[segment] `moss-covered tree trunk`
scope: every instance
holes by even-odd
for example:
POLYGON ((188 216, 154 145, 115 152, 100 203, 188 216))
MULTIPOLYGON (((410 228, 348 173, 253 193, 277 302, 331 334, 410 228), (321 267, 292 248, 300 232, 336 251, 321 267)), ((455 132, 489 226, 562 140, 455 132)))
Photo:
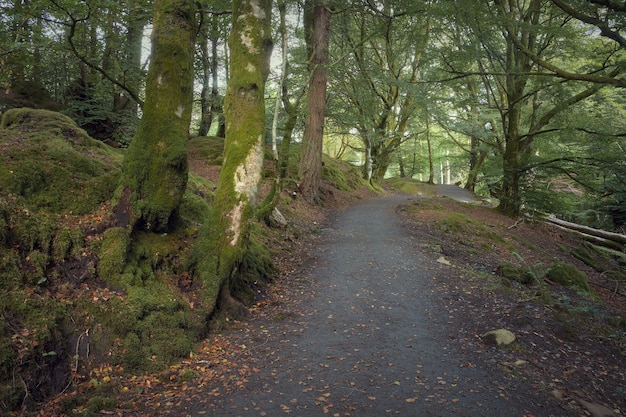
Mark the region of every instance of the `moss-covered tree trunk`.
POLYGON ((230 300, 230 287, 237 278, 237 270, 247 247, 250 223, 256 202, 263 164, 265 125, 265 108, 264 97, 265 83, 269 73, 269 65, 272 47, 271 34, 271 0, 233 0, 232 28, 229 39, 231 73, 225 98, 226 136, 223 164, 215 197, 214 212, 210 223, 204 229, 202 237, 205 241, 199 244, 207 252, 201 255, 199 266, 204 286, 204 306, 207 310, 212 311, 220 295, 222 300, 230 300))
POLYGON ((178 208, 187 183, 188 171, 186 146, 191 115, 193 87, 193 67, 195 28, 195 3, 190 0, 154 0, 155 11, 152 36, 152 57, 146 82, 146 97, 139 127, 124 159, 120 188, 121 193, 116 212, 118 225, 132 229, 136 227, 156 231, 166 230, 172 216, 178 208))

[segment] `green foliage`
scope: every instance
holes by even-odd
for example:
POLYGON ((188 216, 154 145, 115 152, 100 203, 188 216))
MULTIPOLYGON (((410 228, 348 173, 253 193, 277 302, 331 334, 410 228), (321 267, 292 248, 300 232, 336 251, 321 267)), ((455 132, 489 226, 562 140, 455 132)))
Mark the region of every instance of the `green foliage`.
MULTIPOLYGON (((93 138, 104 142, 116 147, 124 148, 129 146, 137 127, 138 116, 128 109, 116 109, 114 101, 118 94, 108 82, 103 81, 85 86, 80 85, 81 81, 76 80, 65 107, 62 112, 70 117, 93 138)), ((133 104, 129 105, 132 109, 133 104)))
POLYGON ((521 261, 524 266, 525 272, 526 277, 530 278, 534 283, 539 284, 543 284, 543 279, 547 272, 543 267, 542 263, 538 263, 531 266, 518 252, 513 252, 514 256, 521 261))

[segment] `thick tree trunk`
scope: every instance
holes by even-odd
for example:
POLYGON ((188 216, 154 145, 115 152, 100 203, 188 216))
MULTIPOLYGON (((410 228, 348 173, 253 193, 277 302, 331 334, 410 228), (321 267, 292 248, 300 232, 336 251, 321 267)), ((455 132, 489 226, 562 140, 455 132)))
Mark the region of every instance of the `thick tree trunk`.
POLYGON ((191 114, 193 87, 193 46, 195 37, 194 2, 189 0, 162 0, 154 2, 155 14, 152 38, 152 58, 146 83, 146 98, 139 127, 124 159, 120 186, 122 190, 117 213, 125 212, 128 218, 118 218, 118 225, 131 228, 136 227, 157 231, 166 230, 173 214, 177 210, 186 187, 188 174, 186 145, 191 114))
POLYGON ((321 183, 324 122, 326 103, 326 97, 328 50, 330 22, 331 14, 326 5, 329 0, 320 0, 314 6, 311 1, 307 1, 305 7, 305 26, 307 46, 311 58, 310 62, 311 76, 309 82, 307 119, 305 126, 299 166, 300 190, 305 199, 312 203, 316 204, 320 202, 319 190, 321 183))
POLYGON ((263 149, 265 134, 265 105, 264 101, 265 83, 269 73, 269 62, 272 48, 271 35, 271 0, 233 0, 232 27, 229 39, 231 73, 225 98, 226 138, 223 164, 215 197, 214 214, 204 233, 205 252, 200 263, 200 271, 204 285, 204 307, 212 312, 221 292, 230 291, 231 281, 237 278, 237 270, 247 247, 250 222, 256 202, 263 165, 263 149))

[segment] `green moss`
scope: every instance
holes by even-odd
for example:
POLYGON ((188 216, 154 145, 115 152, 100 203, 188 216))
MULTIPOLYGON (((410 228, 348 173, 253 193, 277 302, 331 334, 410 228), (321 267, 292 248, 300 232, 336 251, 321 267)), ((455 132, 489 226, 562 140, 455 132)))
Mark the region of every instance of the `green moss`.
POLYGON ((70 377, 69 364, 58 360, 68 355, 67 342, 67 329, 72 326, 68 323, 69 305, 55 299, 45 292, 23 292, 21 286, 0 292, 0 374, 0 402, 3 408, 17 406, 15 398, 23 399, 26 391, 35 398, 41 398, 49 393, 47 385, 54 374, 56 380, 61 380, 65 376, 70 377), (18 376, 22 384, 14 384, 18 376))
POLYGON ((0 291, 0 302, 1 300, 2 294, 6 294, 6 291, 18 288, 22 282, 22 274, 20 268, 20 255, 16 249, 5 248, 0 246, 1 251, 0 254, 0 291))
POLYGON ((144 230, 167 231, 184 194, 188 178, 187 141, 192 109, 193 89, 193 47, 195 3, 168 0, 155 4, 155 15, 152 34, 152 58, 146 80, 146 96, 141 121, 125 156, 120 179, 120 190, 129 190, 129 203, 137 216, 130 227, 144 230), (170 27, 177 27, 171 32, 170 27))
POLYGON ((239 268, 239 273, 237 277, 231 281, 231 294, 245 304, 250 305, 257 298, 254 290, 273 280, 276 270, 267 247, 258 240, 253 237, 250 241, 239 268))
POLYGON ((338 162, 329 158, 325 158, 322 173, 322 177, 329 182, 336 188, 340 190, 346 191, 350 191, 352 188, 348 185, 346 177, 340 168, 338 162))
POLYGON ((373 190, 374 188, 363 178, 359 168, 350 164, 330 157, 325 154, 323 156, 323 163, 322 178, 327 181, 339 190, 350 191, 358 189, 361 187, 366 187, 373 190))
POLYGON ((103 410, 107 411, 114 410, 116 406, 116 400, 113 398, 109 398, 96 396, 89 399, 86 404, 85 408, 90 412, 95 413, 102 414, 101 411, 103 410))
POLYGON ((70 257, 77 257, 84 248, 84 234, 78 227, 64 227, 58 231, 52 241, 52 255, 55 262, 60 262, 70 257))
POLYGON ((510 263, 506 262, 501 264, 497 268, 497 273, 504 278, 519 282, 526 285, 533 283, 534 279, 533 275, 529 272, 528 268, 523 267, 510 263))
POLYGON ((29 267, 24 269, 26 270, 25 277, 28 283, 32 285, 39 285, 43 284, 47 280, 46 271, 50 258, 48 255, 37 250, 32 250, 26 257, 29 267))
POLYGON ((547 273, 547 278, 556 283, 562 285, 567 288, 590 291, 590 287, 588 277, 584 272, 580 271, 572 265, 563 262, 559 262, 549 269, 547 273))
MULTIPOLYGON (((4 320, 0 320, 0 381, 5 381, 10 379, 14 363, 17 355, 11 342, 12 333, 4 320)), ((2 398, 2 394, 0 391, 0 398, 2 398)))
POLYGON ((134 316, 132 320, 127 320, 124 328, 117 328, 118 332, 130 329, 124 336, 122 362, 130 369, 161 369, 173 360, 187 355, 194 350, 196 344, 204 334, 204 321, 201 312, 193 310, 170 289, 162 283, 152 282, 142 286, 136 286, 130 287, 126 303, 128 315, 134 316))
POLYGON ((42 208, 54 213, 69 212, 76 214, 84 214, 89 212, 112 195, 113 185, 121 160, 121 154, 109 147, 88 137, 85 132, 78 128, 72 120, 58 113, 29 109, 15 109, 3 115, 3 125, 6 129, 0 140, 6 147, 0 158, 0 190, 22 197, 31 210, 42 208))
POLYGON ((470 230, 470 225, 474 225, 478 223, 464 215, 460 213, 453 213, 443 219, 435 221, 435 224, 442 232, 458 234, 462 233, 466 233, 470 230))
POLYGON ((126 259, 130 244, 130 235, 129 231, 123 228, 112 228, 107 230, 104 234, 99 256, 100 260, 98 264, 97 271, 98 275, 107 282, 119 288, 124 288, 124 285, 120 278, 122 272, 126 263, 126 259))
POLYGON ((224 150, 224 138, 211 136, 207 137, 200 137, 194 138, 188 141, 188 151, 189 153, 200 157, 204 159, 208 165, 215 165, 219 166, 222 165, 224 150))
POLYGON ((588 265, 599 271, 603 269, 595 256, 587 249, 583 247, 578 247, 571 251, 573 256, 588 265))
POLYGON ((196 225, 205 223, 207 220, 209 215, 210 209, 206 199, 196 194, 190 192, 186 192, 183 197, 179 211, 181 218, 191 223, 196 225))
MULTIPOLYGON (((90 350, 94 358, 116 359, 140 370, 159 368, 175 358, 186 355, 204 335, 205 310, 191 308, 178 289, 178 279, 190 264, 185 247, 197 226, 206 220, 208 206, 203 197, 210 198, 215 185, 196 176, 190 188, 188 202, 180 210, 185 216, 185 224, 168 234, 134 233, 124 228, 111 228, 99 239, 98 234, 87 243, 76 215, 89 214, 88 221, 100 214, 101 202, 111 199, 120 175, 121 154, 90 139, 68 119, 55 113, 21 111, 10 114, 0 132, 0 249, 0 326, 0 403, 18 407, 25 393, 22 385, 11 383, 17 375, 25 381, 31 394, 46 384, 39 379, 58 369, 50 366, 55 361, 68 370, 76 347, 72 338, 89 328, 90 350), (93 257, 91 267, 98 266, 87 278, 90 291, 75 291, 63 268, 87 267, 86 253, 93 257), (131 348, 124 353, 115 349, 121 344, 131 348), (28 350, 20 350, 20 346, 29 346, 28 350)), ((165 162, 176 165, 181 162, 174 156, 165 162)), ((103 403, 93 400, 94 407, 101 407, 103 403)))
POLYGON ((436 190, 432 185, 409 178, 403 178, 395 177, 384 180, 384 184, 403 193, 408 194, 422 196, 429 196, 433 197, 436 196, 436 190))

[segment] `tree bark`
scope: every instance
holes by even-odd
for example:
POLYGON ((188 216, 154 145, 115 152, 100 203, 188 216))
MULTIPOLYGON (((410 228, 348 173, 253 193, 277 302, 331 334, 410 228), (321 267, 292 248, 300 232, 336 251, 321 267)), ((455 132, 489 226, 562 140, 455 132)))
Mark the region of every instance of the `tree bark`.
POLYGON ((269 72, 269 66, 272 47, 271 34, 271 0, 233 0, 232 30, 229 39, 231 72, 225 99, 226 135, 224 158, 214 204, 214 214, 207 226, 210 230, 204 233, 204 237, 209 240, 200 265, 200 272, 203 276, 205 308, 212 312, 219 297, 229 294, 231 285, 237 278, 237 271, 247 247, 250 223, 255 206, 263 167, 265 128, 265 85, 269 72))
POLYGON ((330 22, 331 14, 327 6, 328 0, 320 0, 314 4, 311 0, 307 0, 305 7, 305 36, 310 58, 310 65, 311 75, 309 81, 307 117, 303 138, 299 167, 300 190, 304 198, 311 203, 318 204, 320 200, 319 189, 321 184, 323 139, 326 104, 327 69, 330 22))
POLYGON ((125 212, 129 217, 119 220, 118 225, 131 228, 138 227, 147 230, 161 231, 167 229, 171 218, 178 208, 187 183, 188 171, 186 146, 191 115, 193 87, 193 47, 195 36, 195 2, 188 0, 160 0, 155 2, 155 14, 152 38, 152 58, 146 83, 146 99, 139 127, 124 159, 120 186, 122 190, 117 212, 125 212))

